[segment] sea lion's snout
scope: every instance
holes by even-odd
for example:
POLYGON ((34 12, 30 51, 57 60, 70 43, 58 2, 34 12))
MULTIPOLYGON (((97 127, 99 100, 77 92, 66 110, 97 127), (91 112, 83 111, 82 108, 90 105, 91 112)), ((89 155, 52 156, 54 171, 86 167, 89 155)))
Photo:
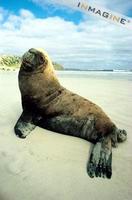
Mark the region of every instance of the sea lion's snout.
POLYGON ((40 52, 36 49, 32 48, 30 49, 23 55, 22 60, 22 65, 23 65, 25 70, 28 71, 34 71, 34 70, 39 68, 39 67, 43 65, 44 67, 47 62, 46 63, 46 59, 45 56, 40 52))

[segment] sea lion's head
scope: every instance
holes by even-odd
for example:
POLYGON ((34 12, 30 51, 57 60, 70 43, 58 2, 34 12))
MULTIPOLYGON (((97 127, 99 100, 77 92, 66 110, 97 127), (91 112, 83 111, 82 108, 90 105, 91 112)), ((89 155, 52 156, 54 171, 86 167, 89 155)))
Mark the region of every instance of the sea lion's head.
POLYGON ((45 69, 48 63, 47 53, 42 50, 37 49, 33 48, 29 49, 22 57, 22 64, 21 66, 25 71, 30 72, 36 71, 43 70, 45 69))

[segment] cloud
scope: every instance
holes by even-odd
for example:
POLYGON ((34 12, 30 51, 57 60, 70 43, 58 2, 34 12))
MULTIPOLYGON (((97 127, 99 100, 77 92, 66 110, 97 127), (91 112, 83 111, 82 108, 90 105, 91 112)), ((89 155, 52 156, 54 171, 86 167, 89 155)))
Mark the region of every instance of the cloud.
MULTIPOLYGON (((30 0, 37 4, 38 4, 42 6, 49 5, 55 6, 54 7, 60 6, 63 5, 61 6, 68 5, 73 5, 74 4, 74 0, 34 0, 30 0)), ((75 0, 75 1, 79 1, 77 0, 75 0)))
POLYGON ((83 21, 78 24, 74 24, 74 22, 70 21, 66 21, 62 18, 58 17, 36 18, 30 10, 20 9, 18 16, 9 12, 5 19, 3 14, 3 19, 0 23, 0 54, 22 54, 28 49, 32 47, 41 47, 48 51, 51 56, 52 60, 53 60, 62 64, 67 68, 99 69, 102 68, 132 68, 132 58, 131 54, 132 50, 132 36, 130 30, 125 29, 97 19, 87 20, 83 21))
POLYGON ((117 0, 113 0, 112 2, 108 0, 99 0, 101 1, 95 0, 90 0, 91 3, 99 5, 112 10, 120 13, 128 15, 127 14, 128 10, 132 9, 132 1, 127 0, 123 1, 125 0, 119 0, 121 1, 117 0))

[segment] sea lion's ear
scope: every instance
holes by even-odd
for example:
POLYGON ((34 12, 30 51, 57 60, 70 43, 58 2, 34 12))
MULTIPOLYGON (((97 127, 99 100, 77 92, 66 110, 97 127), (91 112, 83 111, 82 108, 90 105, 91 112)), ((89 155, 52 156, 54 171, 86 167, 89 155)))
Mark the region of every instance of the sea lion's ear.
POLYGON ((45 57, 44 64, 45 68, 48 63, 48 61, 45 57))

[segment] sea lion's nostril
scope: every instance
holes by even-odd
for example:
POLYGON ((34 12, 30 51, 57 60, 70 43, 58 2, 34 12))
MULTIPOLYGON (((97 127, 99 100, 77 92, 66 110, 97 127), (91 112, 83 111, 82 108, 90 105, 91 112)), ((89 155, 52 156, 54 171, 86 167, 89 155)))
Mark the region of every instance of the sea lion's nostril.
POLYGON ((36 49, 32 48, 28 50, 30 51, 28 52, 36 54, 36 49))

